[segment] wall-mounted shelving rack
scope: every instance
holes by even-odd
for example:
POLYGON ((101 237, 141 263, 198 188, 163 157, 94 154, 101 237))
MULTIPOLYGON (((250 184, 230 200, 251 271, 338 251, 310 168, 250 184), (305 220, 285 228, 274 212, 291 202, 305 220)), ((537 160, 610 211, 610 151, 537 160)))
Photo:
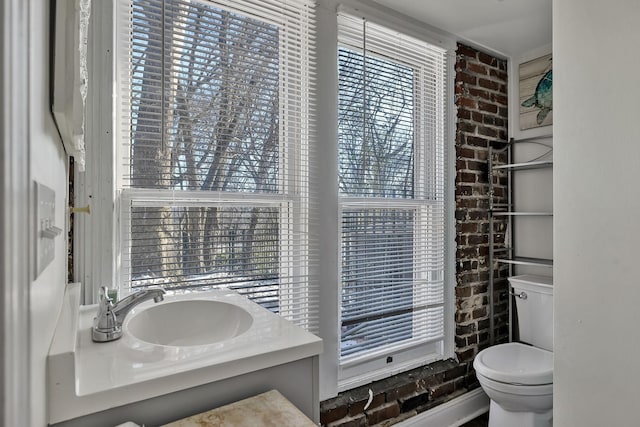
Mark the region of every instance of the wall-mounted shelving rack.
MULTIPOLYGON (((551 134, 543 136, 516 140, 512 138, 503 148, 497 149, 489 147, 488 159, 489 183, 489 292, 490 345, 494 345, 495 340, 494 297, 494 263, 507 264, 509 269, 509 276, 513 276, 514 266, 524 266, 553 268, 553 259, 517 256, 513 247, 514 237, 514 220, 518 217, 552 217, 554 213, 546 211, 517 211, 514 206, 514 193, 513 186, 514 172, 525 170, 546 169, 553 167, 553 161, 537 159, 529 162, 513 163, 513 149, 516 144, 525 143, 536 143, 541 140, 553 138, 551 134), (507 172, 507 203, 495 203, 494 173, 501 171, 507 172), (495 248, 495 221, 498 217, 502 221, 506 220, 506 225, 509 235, 504 247, 495 248), (507 163, 494 165, 494 154, 498 154, 506 151, 507 163)), ((513 339, 512 334, 513 316, 512 297, 508 301, 509 321, 509 342, 513 339)))

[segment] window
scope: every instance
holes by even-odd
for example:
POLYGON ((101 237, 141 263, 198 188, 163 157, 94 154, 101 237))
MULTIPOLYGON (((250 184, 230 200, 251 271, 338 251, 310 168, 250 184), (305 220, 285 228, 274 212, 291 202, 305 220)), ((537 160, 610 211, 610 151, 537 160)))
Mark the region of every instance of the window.
MULTIPOLYGON (((350 387, 450 355, 449 340, 445 341, 445 278, 449 240, 445 240, 452 211, 447 209, 447 51, 343 12, 338 15, 338 48, 330 37, 319 37, 322 75, 315 76, 314 0, 117 0, 113 21, 101 23, 104 49, 94 49, 93 71, 105 82, 93 94, 87 171, 88 184, 77 187, 92 199, 92 215, 77 219, 78 230, 85 240, 77 253, 86 258, 78 278, 87 285, 85 302, 96 302, 90 291, 105 283, 118 282, 124 293, 150 285, 189 292, 222 287, 233 289, 315 333, 321 333, 326 345, 320 363, 323 399, 350 387), (103 52, 114 52, 115 69, 104 66, 103 52), (314 130, 316 108, 323 122, 314 130), (338 119, 337 140, 333 123, 338 119), (339 87, 334 86, 337 70, 339 87)), ((319 33, 331 35, 336 21, 326 10, 321 15, 319 33)), ((98 2, 99 11, 114 13, 107 3, 98 2)))
POLYGON ((416 358, 443 354, 444 336, 445 227, 446 135, 446 51, 358 17, 341 12, 338 19, 338 74, 339 83, 338 142, 339 204, 341 221, 340 362, 342 380, 382 369, 389 363, 404 363, 416 358))
POLYGON ((118 94, 117 108, 119 143, 116 152, 120 218, 120 276, 126 290, 161 284, 167 289, 230 288, 314 331, 317 323, 317 312, 313 300, 315 283, 309 278, 308 215, 309 198, 307 180, 311 114, 313 41, 310 37, 313 7, 305 1, 250 1, 134 0, 120 3, 118 14, 118 94))

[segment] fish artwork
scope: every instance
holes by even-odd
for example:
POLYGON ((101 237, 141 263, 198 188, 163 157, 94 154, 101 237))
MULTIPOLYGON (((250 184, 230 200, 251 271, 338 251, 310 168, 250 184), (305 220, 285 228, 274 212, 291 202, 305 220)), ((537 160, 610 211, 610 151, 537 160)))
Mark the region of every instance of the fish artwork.
POLYGON ((535 91, 533 95, 521 103, 521 106, 526 107, 534 107, 540 110, 537 115, 536 121, 540 126, 547 116, 552 110, 552 101, 553 97, 552 88, 552 70, 548 70, 537 83, 535 91))

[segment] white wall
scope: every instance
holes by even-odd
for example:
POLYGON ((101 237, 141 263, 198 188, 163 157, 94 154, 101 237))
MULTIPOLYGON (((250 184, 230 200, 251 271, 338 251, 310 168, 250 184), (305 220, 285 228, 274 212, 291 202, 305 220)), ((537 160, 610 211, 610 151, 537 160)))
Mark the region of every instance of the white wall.
POLYGON ((637 405, 640 398, 640 373, 637 358, 640 348, 638 337, 640 289, 639 277, 640 199, 638 188, 640 165, 639 109, 640 89, 638 78, 640 59, 638 54, 640 3, 636 0, 605 2, 598 0, 566 0, 553 2, 554 104, 555 167, 554 171, 555 243, 555 300, 554 424, 560 426, 625 426, 638 425, 637 405))
POLYGON ((43 426, 47 425, 46 410, 46 358, 53 335, 54 328, 61 308, 66 278, 67 259, 66 248, 67 175, 66 168, 66 157, 50 112, 49 101, 49 68, 50 19, 49 15, 51 2, 46 0, 31 0, 29 6, 29 112, 30 165, 32 178, 54 189, 56 194, 56 225, 66 231, 56 238, 55 259, 36 280, 32 281, 30 291, 30 314, 31 416, 32 426, 43 426))

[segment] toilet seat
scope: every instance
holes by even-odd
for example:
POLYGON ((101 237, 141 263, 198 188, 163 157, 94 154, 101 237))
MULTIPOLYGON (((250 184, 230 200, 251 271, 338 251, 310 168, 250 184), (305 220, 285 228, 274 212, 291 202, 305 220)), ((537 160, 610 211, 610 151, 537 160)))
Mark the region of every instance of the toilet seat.
POLYGON ((474 368, 478 374, 490 380, 512 385, 544 385, 553 383, 553 353, 549 351, 520 343, 507 343, 490 347, 480 352, 476 357, 473 364, 474 368))

